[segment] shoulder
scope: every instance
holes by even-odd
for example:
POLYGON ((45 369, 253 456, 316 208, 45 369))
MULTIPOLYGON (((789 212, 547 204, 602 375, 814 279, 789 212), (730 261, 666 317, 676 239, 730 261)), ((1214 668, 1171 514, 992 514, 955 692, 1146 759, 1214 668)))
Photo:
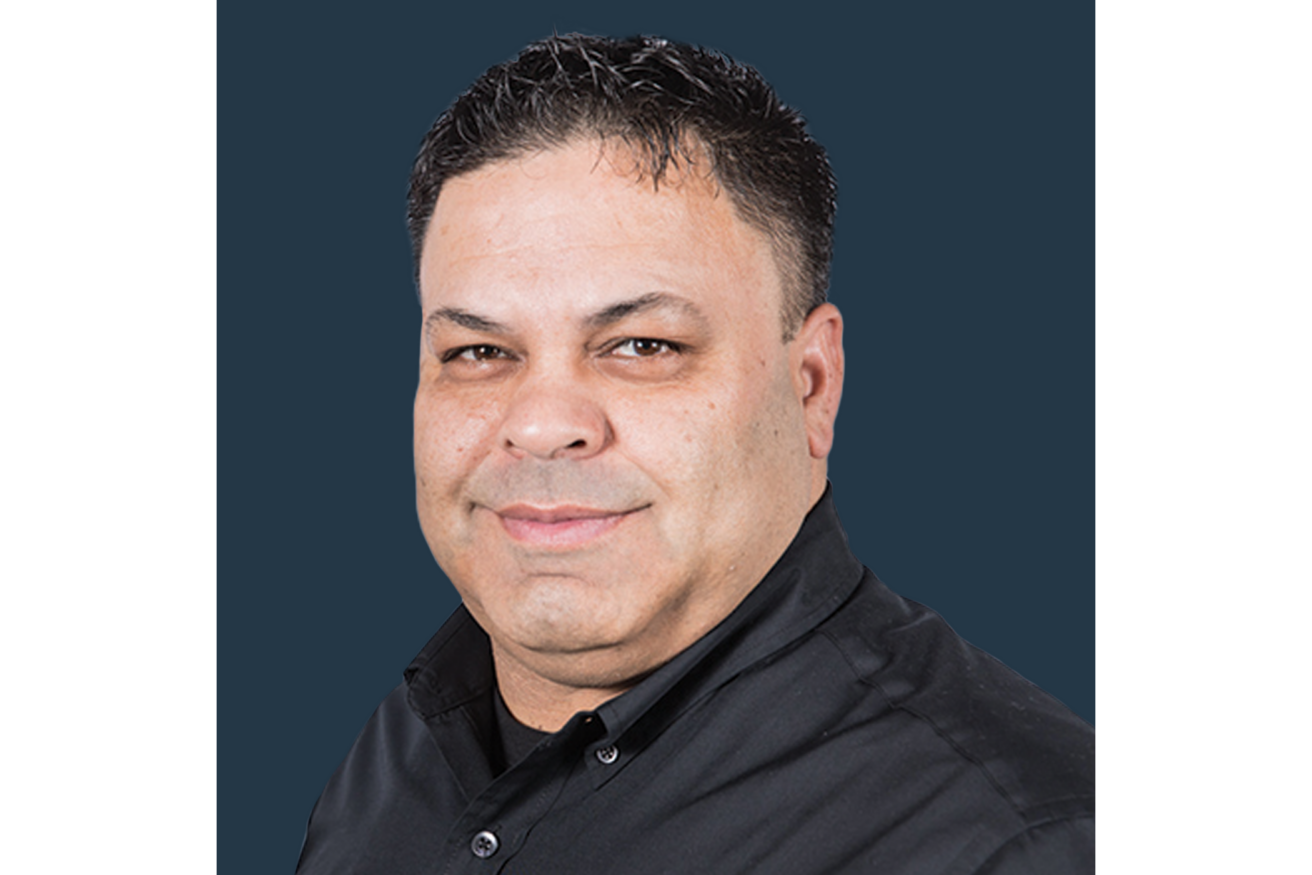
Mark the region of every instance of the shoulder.
POLYGON ((994 658, 964 641, 935 612, 892 593, 869 571, 851 601, 817 630, 837 648, 856 680, 867 687, 892 714, 900 714, 907 745, 925 755, 954 760, 977 775, 977 786, 986 788, 972 803, 992 809, 997 868, 982 871, 1009 872, 1007 860, 1065 840, 1069 849, 1079 846, 1086 831, 1091 841, 1094 806, 1094 735, 1091 727, 1056 700, 994 658))
POLYGON ((1093 814, 1058 818, 1029 825, 1001 844, 971 875, 1049 875, 1054 872, 1069 875, 1093 875, 1095 851, 1093 814))
POLYGON ((297 872, 310 873, 401 871, 411 856, 424 851, 437 853, 432 841, 417 848, 413 837, 428 835, 464 802, 456 793, 424 725, 407 704, 407 688, 404 683, 392 691, 375 712, 324 789, 311 814, 297 872))

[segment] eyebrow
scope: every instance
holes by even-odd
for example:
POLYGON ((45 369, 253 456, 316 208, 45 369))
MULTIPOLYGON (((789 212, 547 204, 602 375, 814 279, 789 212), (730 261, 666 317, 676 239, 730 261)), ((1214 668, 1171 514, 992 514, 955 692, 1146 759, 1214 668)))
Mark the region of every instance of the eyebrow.
POLYGON ((496 334, 509 334, 510 330, 507 326, 495 321, 458 308, 445 307, 432 311, 425 320, 425 332, 430 331, 438 322, 450 322, 470 330, 496 334))
POLYGON ((678 311, 705 325, 706 318, 698 307, 686 299, 672 294, 660 292, 652 292, 610 305, 588 316, 584 321, 587 326, 594 329, 610 326, 630 316, 660 309, 669 309, 678 311))
MULTIPOLYGON (((604 328, 631 316, 655 310, 666 309, 678 311, 705 325, 708 320, 696 305, 684 298, 664 292, 650 292, 608 306, 585 317, 584 324, 591 329, 604 328)), ((443 307, 431 312, 425 320, 425 332, 431 331, 437 323, 449 322, 473 331, 504 335, 511 334, 511 328, 499 322, 455 307, 443 307)))

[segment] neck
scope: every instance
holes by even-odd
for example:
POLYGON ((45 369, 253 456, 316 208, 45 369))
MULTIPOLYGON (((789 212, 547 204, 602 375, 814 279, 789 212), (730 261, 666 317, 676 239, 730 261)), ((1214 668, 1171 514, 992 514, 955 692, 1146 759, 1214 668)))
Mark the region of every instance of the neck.
POLYGON ((602 687, 579 687, 558 683, 534 673, 512 658, 508 658, 494 646, 494 658, 497 682, 503 700, 513 717, 524 725, 546 732, 558 732, 577 712, 594 710, 632 687, 634 682, 602 687))

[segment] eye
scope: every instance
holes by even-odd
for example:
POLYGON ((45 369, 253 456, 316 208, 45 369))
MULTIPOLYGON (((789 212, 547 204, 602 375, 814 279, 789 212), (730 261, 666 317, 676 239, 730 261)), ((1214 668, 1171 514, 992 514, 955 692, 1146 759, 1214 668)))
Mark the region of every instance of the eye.
POLYGON ((618 343, 609 350, 610 354, 622 358, 649 358, 665 353, 679 352, 679 346, 671 342, 650 338, 631 338, 618 343))
POLYGON ((504 350, 496 346, 485 344, 478 344, 456 348, 448 351, 442 355, 441 360, 444 364, 458 359, 470 362, 482 362, 508 358, 509 354, 504 350))

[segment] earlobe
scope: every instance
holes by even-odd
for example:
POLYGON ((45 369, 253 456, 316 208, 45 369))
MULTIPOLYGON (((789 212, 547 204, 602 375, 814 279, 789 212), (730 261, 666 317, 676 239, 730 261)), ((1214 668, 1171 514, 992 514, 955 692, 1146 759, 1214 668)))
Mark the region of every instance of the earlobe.
POLYGON ((841 397, 844 369, 844 356, 842 342, 843 323, 841 313, 833 304, 825 303, 811 312, 795 338, 797 359, 795 371, 804 412, 810 455, 816 459, 827 458, 833 443, 834 425, 841 397))

